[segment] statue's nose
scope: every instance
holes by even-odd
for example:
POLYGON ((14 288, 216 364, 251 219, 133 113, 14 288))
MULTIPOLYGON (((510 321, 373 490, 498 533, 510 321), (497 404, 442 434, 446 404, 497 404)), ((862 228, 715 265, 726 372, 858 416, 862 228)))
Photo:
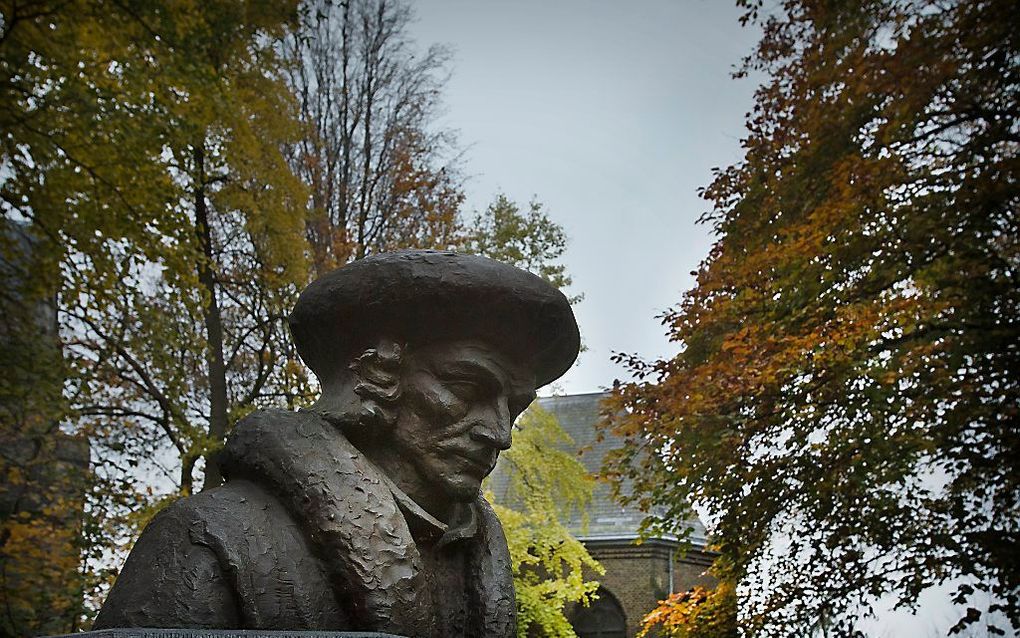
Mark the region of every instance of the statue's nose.
POLYGON ((473 438, 499 450, 507 450, 511 444, 511 433, 512 423, 507 405, 502 401, 498 401, 495 405, 489 406, 480 417, 471 432, 473 438))

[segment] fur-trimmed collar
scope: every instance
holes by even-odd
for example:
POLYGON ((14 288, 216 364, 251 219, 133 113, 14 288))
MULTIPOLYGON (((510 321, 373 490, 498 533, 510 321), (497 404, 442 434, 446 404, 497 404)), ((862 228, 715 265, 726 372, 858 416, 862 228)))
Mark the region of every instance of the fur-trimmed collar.
MULTIPOLYGON (((354 629, 395 633, 410 636, 430 636, 436 626, 436 609, 423 567, 424 562, 408 525, 408 517, 430 516, 401 491, 330 423, 315 413, 268 410, 253 413, 238 423, 219 456, 225 476, 251 480, 269 489, 301 525, 325 567, 337 599, 350 616, 354 629)), ((476 617, 471 623, 478 635, 507 637, 515 635, 515 608, 506 541, 491 509, 481 497, 471 506, 475 527, 455 526, 460 538, 472 538, 468 548, 476 617)))

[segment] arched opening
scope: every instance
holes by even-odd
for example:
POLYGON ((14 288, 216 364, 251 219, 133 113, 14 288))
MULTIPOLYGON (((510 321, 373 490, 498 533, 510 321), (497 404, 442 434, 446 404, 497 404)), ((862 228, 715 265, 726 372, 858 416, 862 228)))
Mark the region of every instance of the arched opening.
POLYGON ((626 617, 622 607, 614 595, 601 586, 597 591, 598 598, 586 607, 580 605, 576 606, 570 622, 579 638, 626 638, 626 617))

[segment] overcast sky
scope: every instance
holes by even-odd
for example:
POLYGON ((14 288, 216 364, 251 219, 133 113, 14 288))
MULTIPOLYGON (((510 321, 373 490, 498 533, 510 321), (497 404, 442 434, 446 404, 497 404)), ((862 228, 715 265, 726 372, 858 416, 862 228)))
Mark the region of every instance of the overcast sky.
POLYGON ((690 275, 711 247, 708 228, 694 223, 707 204, 697 196, 697 189, 711 181, 711 168, 739 160, 744 114, 750 108, 753 83, 730 79, 730 72, 755 41, 754 32, 739 28, 737 8, 725 1, 503 0, 418 0, 415 36, 421 46, 440 42, 454 49, 453 73, 445 94, 445 124, 459 131, 460 141, 467 148, 468 206, 482 209, 500 190, 523 205, 534 196, 545 205, 549 216, 564 227, 571 241, 564 260, 574 280, 572 291, 586 297, 575 309, 587 350, 556 390, 575 393, 599 390, 626 373, 609 359, 615 350, 656 358, 673 352, 655 315, 678 302, 693 280, 690 275))
MULTIPOLYGON (((692 272, 706 255, 712 240, 708 229, 695 221, 707 207, 696 191, 711 182, 711 169, 740 160, 744 115, 751 108, 754 80, 733 80, 729 74, 755 43, 757 32, 740 27, 734 2, 717 0, 416 0, 414 36, 422 46, 440 42, 454 49, 453 74, 446 91, 444 124, 459 131, 461 143, 467 147, 468 206, 480 210, 500 191, 523 204, 535 195, 571 238, 564 260, 574 280, 573 292, 586 295, 575 311, 588 350, 555 387, 558 392, 577 393, 600 390, 627 373, 609 359, 615 350, 657 359, 675 352, 655 315, 679 302, 682 292, 693 285, 692 272)), ((953 623, 945 591, 926 594, 918 615, 883 613, 870 629, 871 636, 940 636, 953 623)))

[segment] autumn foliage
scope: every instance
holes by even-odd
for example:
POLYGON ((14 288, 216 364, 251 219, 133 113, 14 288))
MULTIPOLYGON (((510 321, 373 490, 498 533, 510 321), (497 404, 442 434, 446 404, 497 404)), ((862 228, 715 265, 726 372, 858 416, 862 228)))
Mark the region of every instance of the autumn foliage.
POLYGON ((374 252, 412 246, 495 254, 508 241, 525 247, 509 256, 565 286, 570 280, 558 264, 566 237, 535 205, 526 216, 505 196, 475 217, 466 211, 453 134, 435 124, 449 55, 439 46, 422 53, 407 33, 413 6, 403 0, 204 0, 136 0, 110 3, 99 0, 0 0, 0 299, 0 607, 0 636, 63 633, 87 626, 127 549, 153 513, 183 495, 220 484, 215 454, 235 421, 256 408, 305 405, 317 392, 291 341, 285 319, 302 287, 318 274, 374 252), (54 480, 54 448, 69 441, 78 446, 63 480, 54 480), (479 242, 475 225, 501 232, 501 242, 479 242))
POLYGON ((605 570, 592 557, 581 542, 571 536, 565 525, 573 511, 584 512, 592 498, 594 480, 571 450, 573 442, 553 415, 534 402, 514 425, 513 446, 501 455, 500 465, 507 477, 508 491, 497 501, 491 491, 486 492, 504 528, 511 557, 517 604, 517 631, 519 638, 542 636, 571 637, 576 635, 565 614, 574 603, 589 604, 599 584, 589 578, 603 574, 605 570))
POLYGON ((642 619, 642 629, 638 634, 638 638, 654 635, 655 630, 660 630, 670 638, 735 638, 737 634, 737 601, 735 589, 731 583, 722 583, 712 590, 697 586, 688 591, 671 594, 667 599, 660 601, 659 605, 642 619))
MULTIPOLYGON (((883 595, 896 607, 913 609, 923 591, 939 586, 952 590, 960 619, 953 632, 977 623, 993 635, 1020 629, 1020 426, 1018 246, 1020 73, 1020 36, 1014 2, 1002 1, 945 2, 788 0, 773 10, 758 2, 740 2, 764 35, 741 72, 765 77, 748 118, 744 160, 719 172, 703 194, 714 208, 703 217, 719 238, 697 273, 697 285, 662 319, 681 354, 655 363, 620 355, 636 378, 617 387, 607 410, 608 423, 630 443, 607 468, 633 481, 636 502, 654 511, 652 530, 679 532, 692 501, 709 511, 726 578, 742 584, 740 622, 749 635, 801 636, 822 624, 841 636, 857 631, 883 595)), ((690 599, 666 607, 691 610, 690 599)))

